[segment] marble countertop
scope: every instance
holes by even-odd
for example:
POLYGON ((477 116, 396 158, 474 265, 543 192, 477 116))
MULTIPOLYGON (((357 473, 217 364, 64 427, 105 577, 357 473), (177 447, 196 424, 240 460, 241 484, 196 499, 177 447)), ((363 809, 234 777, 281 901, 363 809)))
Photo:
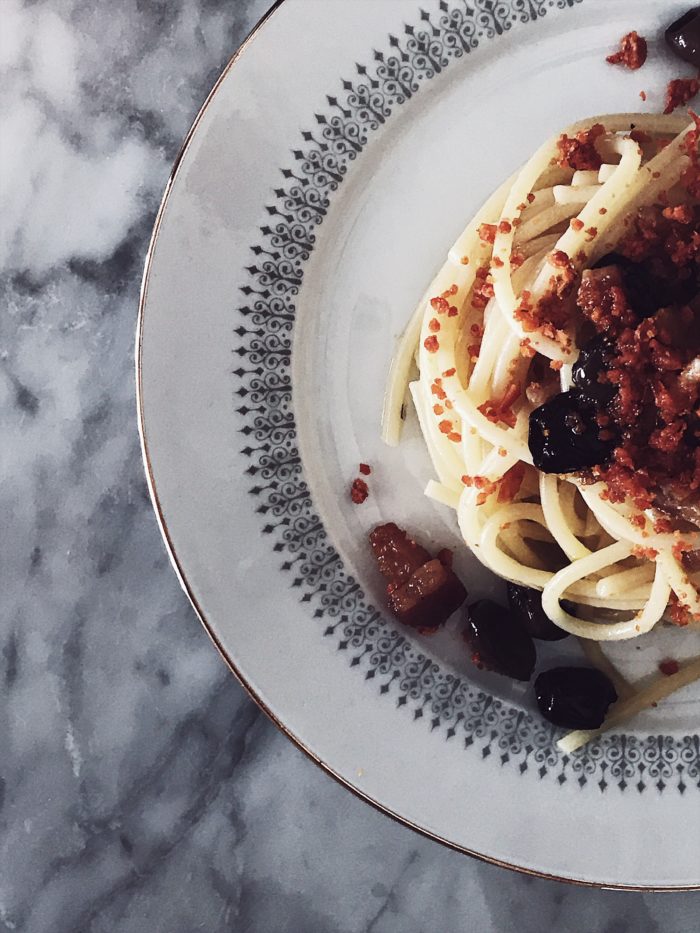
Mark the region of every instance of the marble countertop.
POLYGON ((64 933, 182 933, 231 930, 280 933, 506 931, 673 931, 696 930, 700 894, 654 895, 599 892, 524 877, 468 859, 429 842, 371 809, 325 776, 270 724, 228 673, 178 587, 160 540, 143 476, 136 428, 132 354, 140 274, 155 210, 179 144, 219 70, 267 6, 267 0, 0 0, 0 200, 2 459, 0 564, 3 584, 0 652, 0 930, 64 933))

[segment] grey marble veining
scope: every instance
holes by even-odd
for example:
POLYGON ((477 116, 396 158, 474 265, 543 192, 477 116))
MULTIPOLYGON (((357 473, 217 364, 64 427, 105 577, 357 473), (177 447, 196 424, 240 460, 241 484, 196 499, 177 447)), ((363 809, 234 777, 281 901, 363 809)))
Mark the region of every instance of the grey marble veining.
POLYGON ((178 588, 161 543, 145 490, 135 425, 132 350, 140 272, 155 209, 180 142, 219 69, 267 5, 262 0, 0 0, 0 257, 2 312, 0 318, 2 623, 0 629, 0 929, 52 933, 181 933, 234 930, 261 933, 413 933, 419 931, 604 931, 610 933, 696 930, 700 895, 650 895, 597 892, 523 877, 466 859, 419 837, 375 812, 328 779, 269 724, 229 675, 178 588))

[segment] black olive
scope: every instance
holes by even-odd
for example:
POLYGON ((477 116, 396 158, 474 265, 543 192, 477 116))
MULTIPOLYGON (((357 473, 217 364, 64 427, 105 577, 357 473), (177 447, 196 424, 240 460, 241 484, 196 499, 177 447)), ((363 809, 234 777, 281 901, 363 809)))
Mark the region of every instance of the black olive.
POLYGON ((667 28, 665 34, 666 42, 678 57, 700 69, 700 7, 694 7, 667 28))
POLYGON ((660 280, 652 275, 648 268, 648 263, 637 263, 621 254, 613 252, 605 255, 592 267, 596 269, 617 269, 630 307, 640 319, 652 316, 664 302, 668 303, 668 283, 660 280))
POLYGON ((606 254, 597 261, 592 267, 593 269, 607 268, 611 266, 618 266, 623 272, 628 268, 634 264, 633 261, 621 254, 616 252, 612 252, 606 254))
POLYGON ((560 640, 567 637, 569 634, 554 624, 545 613, 542 607, 541 592, 536 590, 509 582, 507 588, 509 605, 515 619, 532 638, 550 641, 560 640))
POLYGON ((555 396, 531 413, 529 421, 529 446, 535 467, 546 473, 566 474, 583 470, 607 462, 615 446, 614 439, 600 440, 595 410, 578 389, 555 396))
POLYGON ((484 599, 471 604, 467 611, 467 624, 464 634, 465 639, 473 652, 472 659, 476 664, 494 672, 522 681, 528 681, 532 674, 536 660, 536 649, 530 636, 515 620, 509 610, 488 599, 484 599))
POLYGON ((558 667, 542 672, 535 681, 535 693, 539 709, 544 718, 558 726, 569 729, 596 729, 602 724, 609 706, 617 700, 617 694, 611 681, 599 670, 592 668, 570 667, 558 667))
POLYGON ((592 268, 597 269, 617 267, 620 273, 629 305, 639 319, 644 319, 654 315, 660 308, 675 304, 683 305, 693 300, 698 290, 697 276, 691 273, 684 277, 676 273, 670 279, 668 275, 655 274, 648 261, 636 262, 619 253, 611 252, 602 257, 592 268))
POLYGON ((575 387, 580 390, 582 396, 593 405, 600 407, 608 404, 616 394, 616 388, 609 383, 601 382, 599 377, 608 367, 613 355, 613 343, 602 334, 592 339, 582 348, 579 357, 572 370, 572 379, 575 387))

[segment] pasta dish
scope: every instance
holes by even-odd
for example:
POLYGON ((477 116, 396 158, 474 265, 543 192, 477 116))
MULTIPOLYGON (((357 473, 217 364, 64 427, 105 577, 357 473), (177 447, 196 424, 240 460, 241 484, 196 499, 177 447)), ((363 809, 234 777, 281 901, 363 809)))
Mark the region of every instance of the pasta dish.
MULTIPOLYGON (((619 702, 612 708, 613 725, 700 675, 700 665, 692 664, 640 692, 628 687, 604 659, 599 643, 637 638, 662 622, 683 626, 700 621, 700 177, 698 142, 700 121, 688 117, 624 114, 600 116, 579 122, 547 142, 489 198, 457 240, 408 325, 393 361, 384 405, 383 435, 387 444, 398 444, 408 386, 435 472, 426 495, 455 510, 462 539, 486 567, 515 585, 541 593, 541 609, 560 631, 578 637, 615 684, 619 702)), ((590 730, 568 736, 561 745, 569 752, 590 738, 590 730)))

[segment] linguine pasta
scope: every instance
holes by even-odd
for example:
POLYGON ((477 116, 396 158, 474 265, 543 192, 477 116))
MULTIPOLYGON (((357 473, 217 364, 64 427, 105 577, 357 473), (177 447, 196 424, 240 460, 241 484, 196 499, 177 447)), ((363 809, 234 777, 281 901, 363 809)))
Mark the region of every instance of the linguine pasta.
MULTIPOLYGON (((574 332, 542 323, 534 328, 530 311, 546 299, 565 259, 568 274, 579 275, 616 247, 625 230, 626 217, 675 193, 682 201, 681 180, 690 163, 688 136, 697 126, 674 116, 619 114, 585 119, 564 131, 571 136, 600 127, 594 142, 603 162, 598 170, 577 170, 557 164, 559 136, 550 140, 483 205, 455 243, 408 324, 392 363, 384 404, 383 437, 390 446, 399 443, 402 407, 408 387, 436 475, 425 493, 455 511, 463 540, 485 566, 508 581, 542 591, 542 607, 556 626, 590 643, 632 639, 653 629, 666 615, 671 601, 700 618, 700 578, 685 568, 677 529, 660 529, 652 510, 638 510, 631 502, 611 502, 604 482, 585 480, 575 473, 559 475, 537 471, 528 444, 528 418, 539 402, 532 394, 534 365, 557 372, 562 393, 572 387, 572 369, 579 354, 574 332)), ((700 551, 700 530, 683 530, 683 549, 700 551)), ((620 710, 639 711, 634 696, 621 699, 613 723, 620 723, 620 710)), ((674 686, 669 678, 664 695, 674 686)), ((564 746, 570 751, 579 739, 564 746)))

